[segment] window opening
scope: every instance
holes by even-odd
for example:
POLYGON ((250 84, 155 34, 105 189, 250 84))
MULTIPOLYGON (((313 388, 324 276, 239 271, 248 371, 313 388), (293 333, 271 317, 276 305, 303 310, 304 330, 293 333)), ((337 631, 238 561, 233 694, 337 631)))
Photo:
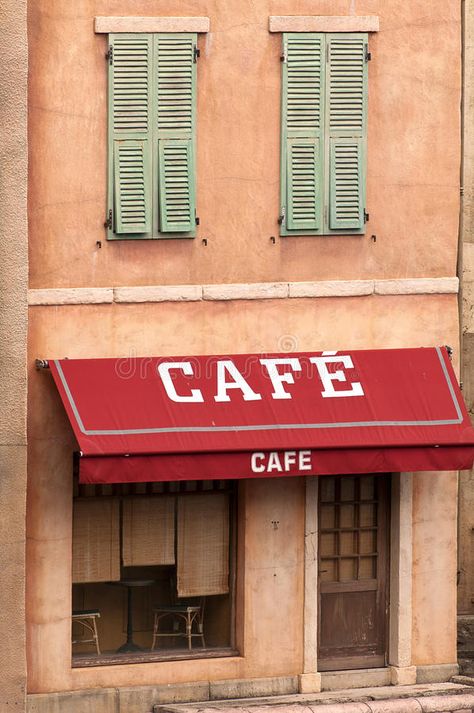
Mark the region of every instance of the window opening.
POLYGON ((73 488, 72 667, 235 655, 234 630, 234 610, 236 555, 236 504, 237 486, 234 481, 194 481, 97 485, 81 485, 75 471, 73 488))

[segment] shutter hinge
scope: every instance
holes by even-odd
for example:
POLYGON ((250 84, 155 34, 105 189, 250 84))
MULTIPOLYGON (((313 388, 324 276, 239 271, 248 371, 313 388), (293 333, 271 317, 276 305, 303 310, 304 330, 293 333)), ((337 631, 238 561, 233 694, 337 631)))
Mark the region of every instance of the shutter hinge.
POLYGON ((371 52, 369 52, 369 48, 368 44, 365 44, 365 62, 367 62, 371 61, 372 57, 371 52))
POLYGON ((195 213, 195 224, 196 226, 200 225, 200 219, 195 213))
POLYGON ((285 219, 285 207, 282 207, 282 211, 280 216, 278 218, 278 224, 281 225, 284 223, 285 219))
POLYGON ((105 55, 106 60, 108 60, 109 64, 112 65, 113 65, 113 47, 114 46, 110 45, 108 51, 105 55))
POLYGON ((197 64, 197 60, 200 56, 200 49, 196 46, 194 46, 193 53, 193 62, 197 64))
POLYGON ((370 216, 368 212, 364 209, 364 223, 367 223, 369 220, 370 216))
POLYGON ((283 52, 280 56, 280 61, 283 63, 287 63, 288 56, 287 53, 287 45, 285 41, 283 48, 283 52))
POLYGON ((113 214, 111 208, 108 212, 108 214, 106 219, 104 223, 104 228, 112 230, 112 218, 113 214))

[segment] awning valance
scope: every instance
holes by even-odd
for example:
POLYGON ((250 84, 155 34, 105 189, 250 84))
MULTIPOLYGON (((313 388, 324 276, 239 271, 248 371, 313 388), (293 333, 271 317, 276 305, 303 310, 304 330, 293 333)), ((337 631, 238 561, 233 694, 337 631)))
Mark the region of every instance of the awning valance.
POLYGON ((187 357, 150 357, 115 359, 64 359, 50 362, 52 372, 81 450, 80 481, 94 483, 265 477, 273 476, 402 471, 468 469, 472 466, 474 455, 474 433, 445 347, 281 354, 251 354, 187 357))

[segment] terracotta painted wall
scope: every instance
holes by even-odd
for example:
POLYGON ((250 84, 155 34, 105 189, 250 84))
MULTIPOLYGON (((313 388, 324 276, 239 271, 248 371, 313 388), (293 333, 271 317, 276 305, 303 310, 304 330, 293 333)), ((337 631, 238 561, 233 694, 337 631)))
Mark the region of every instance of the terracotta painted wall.
POLYGON ((167 0, 151 10, 149 0, 80 0, 37 0, 29 3, 30 90, 30 227, 31 287, 133 285, 304 280, 432 276, 455 275, 456 264, 459 187, 460 13, 458 0, 407 2, 400 0, 232 0, 167 0), (94 15, 147 15, 156 11, 168 15, 209 15, 212 33, 199 39, 202 54, 198 67, 198 211, 201 221, 196 240, 105 243, 106 91, 106 36, 93 34, 94 15), (281 37, 268 34, 268 16, 283 14, 379 14, 382 31, 371 38, 369 121, 368 209, 371 217, 366 237, 278 238, 274 246, 269 237, 278 236, 281 37))
POLYGON ((457 662, 456 641, 456 607, 457 497, 458 473, 445 472, 440 474, 432 473, 417 473, 413 475, 413 637, 412 652, 414 665, 425 665, 457 662))
MULTIPOLYGON (((165 0, 158 9, 168 15, 208 15, 212 33, 200 39, 198 131, 198 199, 201 224, 195 241, 104 242, 106 134, 106 92, 105 37, 93 34, 94 15, 151 14, 148 0, 80 0, 32 0, 29 7, 30 85, 29 91, 30 183, 30 288, 77 287, 454 276, 456 272, 459 187, 460 16, 458 0, 435 0, 405 3, 400 0, 236 0, 165 0), (280 56, 280 38, 267 32, 269 14, 380 14, 381 32, 370 40, 373 58, 370 68, 368 206, 371 217, 366 237, 278 238, 280 56)), ((34 371, 33 358, 193 354, 418 346, 458 343, 457 295, 419 295, 253 301, 30 307, 29 353, 28 632, 29 692, 292 674, 303 671, 303 482, 249 483, 244 491, 248 517, 242 554, 245 559, 244 602, 241 623, 244 657, 225 659, 70 670, 71 453, 76 445, 49 374, 34 371), (285 627, 278 631, 269 626, 276 597, 285 602, 285 627), (280 520, 281 531, 267 527, 272 519, 280 520)), ((414 652, 418 663, 453 662, 454 621, 427 620, 418 608, 436 613, 435 596, 452 609, 455 581, 439 575, 437 592, 431 587, 432 549, 441 543, 449 572, 455 490, 452 477, 443 477, 433 494, 422 476, 417 476, 414 503, 414 652), (448 508, 436 541, 422 514, 428 506, 436 513, 443 503, 448 508), (430 548, 428 564, 419 554, 430 548)))

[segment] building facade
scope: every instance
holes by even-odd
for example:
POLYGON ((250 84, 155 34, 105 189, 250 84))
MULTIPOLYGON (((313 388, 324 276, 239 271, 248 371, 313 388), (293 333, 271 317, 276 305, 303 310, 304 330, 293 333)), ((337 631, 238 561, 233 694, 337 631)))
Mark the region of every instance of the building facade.
MULTIPOLYGON (((26 644, 18 646, 29 671, 5 654, 12 700, 43 712, 91 700, 97 712, 157 701, 318 690, 322 688, 448 680, 456 671, 457 471, 413 468, 416 472, 347 469, 321 478, 306 470, 306 447, 299 445, 299 472, 263 447, 253 449, 256 479, 228 470, 207 480, 198 469, 180 483, 164 477, 127 483, 114 473, 109 480, 83 479, 86 452, 64 410, 89 389, 92 400, 109 377, 90 370, 91 382, 68 395, 74 360, 116 359, 128 367, 159 356, 163 374, 181 363, 177 380, 163 381, 173 404, 199 399, 198 384, 183 379, 194 355, 276 355, 288 361, 327 350, 350 351, 452 346, 455 371, 460 363, 457 260, 460 194, 461 9, 456 0, 423 2, 336 0, 249 3, 169 0, 152 12, 146 0, 76 2, 39 0, 28 5, 28 233, 29 251, 28 334, 28 471, 26 509, 26 644), (168 629, 170 645, 155 645, 156 616, 179 603, 191 596, 205 622, 187 648, 178 622, 168 629), (72 612, 95 613, 100 643, 72 644, 72 612), (52 370, 60 393, 47 369, 36 369, 36 360, 62 360, 52 370), (159 549, 145 520, 161 532, 159 549), (141 650, 121 649, 125 638, 141 650), (170 585, 179 599, 166 598, 170 585), (194 560, 203 565, 190 575, 194 560)), ((257 391, 251 372, 227 366, 212 398, 225 404, 230 389, 251 402, 257 391)), ((22 460, 6 467, 21 503, 14 510, 5 504, 4 526, 13 534, 26 486, 22 460)), ((21 643, 23 615, 17 592, 7 593, 21 643)), ((350 378, 322 371, 328 392, 350 378)), ((273 373, 272 385, 281 398, 292 381, 273 373)), ((26 312, 19 297, 12 321, 22 325, 26 312)), ((23 270, 26 259, 20 250, 14 256, 23 270)), ((21 557, 10 555, 22 578, 21 557)), ((19 365, 19 402, 25 390, 19 365)), ((25 26, 16 28, 26 48, 25 26)), ((15 145, 24 152, 23 133, 15 145)))

